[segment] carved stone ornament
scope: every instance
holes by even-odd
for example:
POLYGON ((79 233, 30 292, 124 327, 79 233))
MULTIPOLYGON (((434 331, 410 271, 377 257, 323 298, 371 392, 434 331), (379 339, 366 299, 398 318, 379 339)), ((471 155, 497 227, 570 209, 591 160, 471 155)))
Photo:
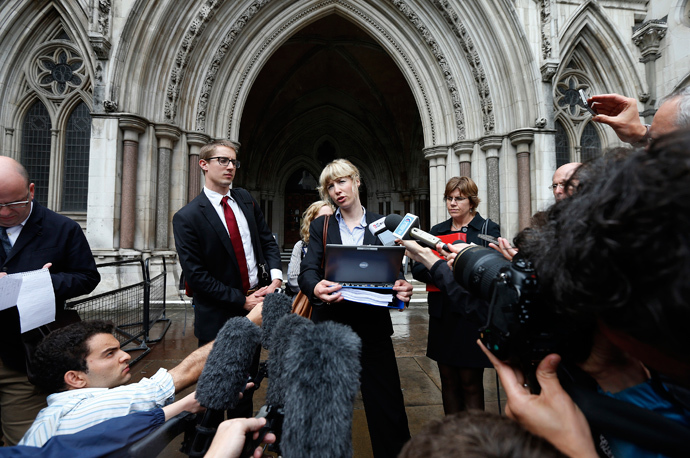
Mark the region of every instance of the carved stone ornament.
POLYGON ((535 120, 535 127, 541 129, 547 126, 547 119, 544 117, 540 117, 535 120))
POLYGON ((547 61, 540 67, 540 71, 542 76, 542 82, 550 83, 557 72, 559 66, 559 62, 555 61, 547 61))
POLYGON ((98 35, 89 35, 89 40, 92 48, 96 56, 100 60, 105 60, 109 59, 110 52, 111 48, 111 44, 104 36, 98 35))
POLYGON ((117 111, 118 107, 118 106, 117 102, 109 100, 104 100, 103 103, 104 110, 108 113, 112 113, 117 111))
POLYGON ((658 20, 651 20, 637 26, 633 30, 633 35, 632 37, 634 44, 640 48, 642 56, 640 62, 646 62, 653 61, 661 57, 659 51, 660 41, 665 37, 667 30, 666 17, 658 20))
POLYGON ((39 47, 27 68, 27 80, 36 90, 52 98, 62 98, 84 87, 88 80, 85 63, 77 48, 66 42, 49 42, 39 47))
MULTIPOLYGON (((433 0, 433 2, 453 31, 459 41, 467 62, 472 70, 482 110, 483 119, 484 133, 487 134, 494 132, 495 128, 495 118, 493 112, 493 104, 488 83, 481 59, 466 28, 448 0, 433 0)), ((464 116, 462 134, 459 138, 465 139, 464 124, 464 116)), ((456 121, 458 116, 456 112, 456 121)))
POLYGON ((110 27, 110 20, 111 0, 98 0, 97 17, 97 30, 102 36, 106 37, 109 35, 110 27))

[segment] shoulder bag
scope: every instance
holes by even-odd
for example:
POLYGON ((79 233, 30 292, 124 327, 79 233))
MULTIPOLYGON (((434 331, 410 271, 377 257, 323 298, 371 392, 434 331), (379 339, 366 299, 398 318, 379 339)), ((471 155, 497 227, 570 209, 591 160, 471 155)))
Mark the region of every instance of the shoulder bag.
MULTIPOLYGON (((292 305, 292 312, 306 318, 310 319, 312 312, 312 306, 307 295, 300 291, 296 295, 292 305)), ((324 249, 323 251, 324 255, 322 256, 321 267, 323 269, 325 255, 325 251, 327 235, 328 222, 330 217, 327 215, 324 221, 323 236, 323 245, 324 249)))

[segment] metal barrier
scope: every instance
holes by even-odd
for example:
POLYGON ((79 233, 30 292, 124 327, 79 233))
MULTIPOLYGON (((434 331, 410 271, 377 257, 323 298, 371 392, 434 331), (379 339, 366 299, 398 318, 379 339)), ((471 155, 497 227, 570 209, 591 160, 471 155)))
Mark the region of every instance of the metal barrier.
POLYGON ((136 259, 98 264, 97 268, 110 267, 121 267, 129 265, 139 265, 141 270, 141 276, 144 280, 138 283, 86 298, 68 302, 65 308, 76 309, 82 320, 111 320, 115 326, 115 335, 118 339, 122 349, 128 352, 143 351, 130 361, 130 365, 140 360, 152 350, 146 343, 157 342, 161 340, 171 325, 170 319, 166 318, 165 295, 167 270, 165 260, 162 256, 155 256, 162 260, 162 272, 152 279, 150 275, 150 257, 145 260, 136 259), (165 322, 161 335, 157 338, 151 339, 149 333, 152 327, 158 322, 165 322))

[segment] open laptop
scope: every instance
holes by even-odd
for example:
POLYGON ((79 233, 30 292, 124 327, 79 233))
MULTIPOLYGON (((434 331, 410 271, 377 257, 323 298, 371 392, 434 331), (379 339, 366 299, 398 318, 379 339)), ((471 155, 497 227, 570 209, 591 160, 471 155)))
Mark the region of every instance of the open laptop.
POLYGON ((391 289, 399 276, 405 249, 401 246, 384 246, 374 245, 352 246, 327 244, 325 254, 325 279, 336 282, 348 287, 372 289, 391 289))

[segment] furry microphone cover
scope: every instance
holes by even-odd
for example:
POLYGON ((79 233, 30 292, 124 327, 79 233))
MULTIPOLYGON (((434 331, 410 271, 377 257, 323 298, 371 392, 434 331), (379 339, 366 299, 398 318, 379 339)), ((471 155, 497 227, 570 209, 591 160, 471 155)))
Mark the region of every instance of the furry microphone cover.
POLYGON ((245 317, 235 317, 228 320, 218 334, 198 381, 196 391, 196 398, 201 405, 209 409, 226 410, 234 408, 239 400, 239 393, 244 391, 250 366, 255 352, 261 340, 261 329, 245 317))
POLYGON ((325 322, 304 329, 291 340, 284 359, 284 378, 286 386, 283 431, 280 447, 284 458, 328 457, 332 458, 351 457, 353 453, 351 435, 354 400, 359 388, 361 340, 349 326, 331 322, 325 322))
POLYGON ((281 318, 273 329, 273 334, 270 352, 268 362, 268 370, 269 380, 266 398, 266 404, 274 406, 284 406, 286 384, 284 376, 284 364, 285 354, 292 339, 297 335, 301 335, 306 327, 315 326, 311 321, 301 316, 291 313, 281 318))
POLYGON ((261 345, 268 350, 272 350, 274 345, 272 338, 273 330, 280 319, 286 315, 291 313, 292 307, 292 300, 286 294, 278 293, 271 293, 266 295, 263 302, 262 315, 262 327, 263 333, 261 345))

